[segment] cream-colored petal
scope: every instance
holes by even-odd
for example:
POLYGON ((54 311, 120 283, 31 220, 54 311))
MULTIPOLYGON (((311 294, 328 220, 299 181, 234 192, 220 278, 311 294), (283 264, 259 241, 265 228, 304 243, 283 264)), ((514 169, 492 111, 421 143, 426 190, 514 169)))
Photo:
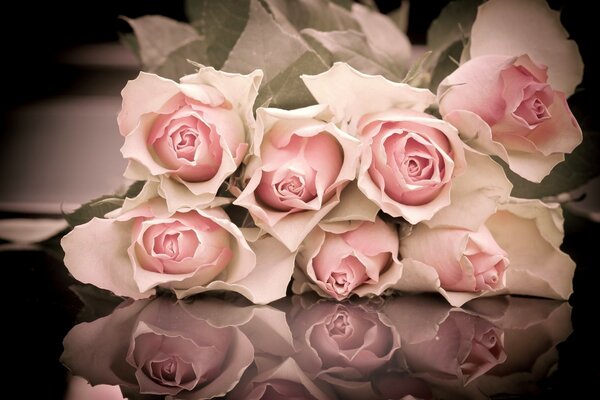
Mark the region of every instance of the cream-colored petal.
POLYGON ((534 62, 548 66, 549 82, 554 89, 563 92, 568 96, 574 92, 576 86, 581 82, 583 75, 583 63, 576 43, 571 40, 567 40, 568 34, 560 22, 559 12, 552 10, 545 0, 491 0, 480 6, 471 30, 470 45, 470 52, 471 58, 492 54, 512 56, 519 56, 523 54, 528 54, 534 62))
POLYGON ((466 149, 467 168, 465 174, 454 179, 451 191, 451 201, 450 205, 438 211, 432 219, 423 223, 430 227, 456 227, 468 229, 475 231, 495 212, 499 204, 507 201, 513 186, 506 176, 502 167, 489 157, 473 150, 466 149))
POLYGON ((329 70, 318 75, 301 75, 301 78, 311 93, 320 104, 328 104, 332 109, 335 115, 334 122, 344 129, 348 128, 349 133, 354 134, 356 126, 360 117, 366 114, 396 108, 410 109, 420 111, 424 110, 435 101, 435 97, 428 89, 418 89, 406 84, 393 82, 379 75, 375 76, 362 73, 354 69, 347 64, 338 62, 333 65, 329 70))
POLYGON ((154 289, 141 293, 133 277, 133 266, 128 256, 127 249, 131 243, 131 223, 105 219, 94 218, 87 223, 76 227, 60 241, 65 254, 64 262, 70 273, 80 282, 92 284, 100 288, 111 291, 117 295, 130 297, 135 299, 146 298, 153 294, 154 289))
POLYGON ((257 256, 256 266, 248 276, 236 282, 227 282, 220 280, 214 281, 203 287, 199 286, 184 290, 175 290, 177 297, 181 298, 212 290, 225 290, 238 292, 256 304, 266 304, 285 296, 287 287, 293 271, 295 254, 291 252, 272 237, 265 237, 252 244, 252 248, 257 256))

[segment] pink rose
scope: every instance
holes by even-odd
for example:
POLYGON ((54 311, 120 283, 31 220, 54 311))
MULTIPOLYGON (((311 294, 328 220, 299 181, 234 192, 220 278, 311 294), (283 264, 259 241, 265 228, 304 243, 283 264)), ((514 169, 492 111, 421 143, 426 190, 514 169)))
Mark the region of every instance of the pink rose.
POLYGON ((220 326, 211 320, 211 312, 216 314, 229 310, 227 304, 214 301, 204 302, 204 314, 191 317, 182 304, 165 298, 137 301, 117 308, 109 316, 75 326, 64 339, 64 352, 61 359, 76 375, 83 376, 94 385, 99 384, 119 385, 142 393, 172 396, 181 399, 211 398, 224 395, 236 384, 243 371, 251 364, 254 355, 252 343, 235 324, 220 326))
POLYGON ((458 136, 456 129, 444 122, 427 114, 410 110, 392 109, 384 112, 364 115, 360 120, 357 129, 357 135, 364 144, 358 181, 358 185, 366 196, 380 206, 383 211, 395 217, 402 217, 414 224, 432 217, 434 213, 450 203, 450 191, 452 178, 463 172, 465 165, 463 145, 458 136))
POLYGON ((167 200, 171 210, 184 206, 193 206, 210 203, 222 182, 238 168, 248 148, 249 133, 253 127, 252 107, 262 75, 259 70, 249 75, 229 74, 209 68, 201 68, 198 73, 183 77, 179 83, 143 72, 123 89, 123 106, 118 118, 120 132, 126 138, 122 150, 123 156, 130 161, 125 176, 132 179, 160 181, 161 193, 167 200))
POLYGON ((343 222, 332 224, 325 224, 312 231, 301 246, 296 262, 299 267, 296 271, 293 289, 298 294, 311 289, 323 295, 342 300, 353 294, 361 296, 379 294, 396 283, 400 278, 402 270, 398 257, 398 235, 395 227, 378 218, 374 222, 360 221, 350 224, 343 222))
POLYGON ((400 246, 400 252, 403 258, 408 258, 433 267, 437 273, 442 288, 450 291, 469 292, 495 291, 505 287, 505 271, 509 263, 506 252, 498 244, 487 228, 483 225, 475 232, 462 229, 446 228, 439 228, 431 229, 424 225, 418 225, 413 230, 410 235, 402 239, 400 246))
POLYGON ((421 225, 416 226, 411 235, 402 239, 400 245, 403 268, 403 274, 396 287, 406 292, 440 292, 453 306, 459 306, 477 297, 507 293, 567 300, 572 292, 572 281, 575 264, 560 248, 564 236, 562 212, 559 204, 547 204, 540 201, 511 198, 508 202, 499 204, 497 209, 480 227, 473 231, 448 227, 431 228, 421 225))
POLYGON ((284 296, 293 269, 293 255, 273 238, 265 236, 250 246, 239 229, 221 208, 199 209, 181 209, 175 212, 170 212, 161 198, 142 198, 148 193, 143 192, 141 198, 105 219, 94 218, 88 223, 78 226, 63 238, 61 243, 65 252, 65 264, 76 279, 111 291, 118 295, 136 298, 143 298, 152 295, 158 287, 170 289, 182 297, 209 290, 232 290, 240 293, 255 302, 265 303, 284 296), (271 283, 267 291, 259 284, 267 273, 271 283))
MULTIPOLYGON (((441 210, 451 204, 451 194, 455 196, 453 188, 456 180, 465 175, 467 164, 464 146, 455 127, 424 112, 435 101, 435 97, 429 90, 413 87, 407 84, 389 81, 383 77, 364 74, 343 63, 335 63, 327 72, 313 76, 302 76, 304 83, 319 103, 328 105, 334 111, 334 121, 343 129, 361 141, 361 157, 358 175, 358 186, 364 195, 386 213, 394 217, 402 217, 413 224, 429 220, 441 210)), ((461 185, 461 190, 469 194, 460 198, 478 199, 468 203, 486 203, 492 195, 482 194, 481 188, 474 189, 468 182, 473 178, 465 180, 466 184, 461 185)), ((485 188, 491 192, 497 192, 499 176, 494 172, 493 183, 485 183, 485 188)), ((477 161, 477 169, 482 166, 487 172, 495 167, 490 159, 477 161)))
POLYGON ((439 326, 435 337, 423 341, 403 344, 402 353, 411 372, 440 378, 451 379, 459 378, 466 385, 496 366, 503 363, 506 359, 503 334, 501 330, 483 318, 458 311, 449 312, 447 317, 439 326))
POLYGON ((245 174, 248 181, 245 187, 234 204, 247 208, 257 225, 277 238, 291 250, 295 250, 306 235, 339 201, 342 189, 354 178, 358 156, 358 142, 327 121, 328 111, 319 105, 302 109, 290 111, 274 109, 258 109, 257 129, 253 143, 253 157, 248 163, 245 174))
POLYGON ((344 386, 341 381, 368 381, 375 370, 386 364, 400 346, 399 337, 395 331, 376 310, 366 305, 330 302, 322 300, 293 310, 289 317, 291 330, 297 342, 298 352, 294 357, 302 369, 312 376, 316 376, 326 381, 344 386))
POLYGON ((499 156, 508 163, 512 170, 527 179, 538 182, 549 173, 555 165, 564 160, 564 154, 572 151, 582 140, 581 129, 570 111, 563 92, 555 91, 548 82, 547 68, 535 62, 526 55, 517 57, 489 55, 471 59, 442 81, 438 89, 440 111, 445 120, 458 127, 467 143, 486 153, 499 156))

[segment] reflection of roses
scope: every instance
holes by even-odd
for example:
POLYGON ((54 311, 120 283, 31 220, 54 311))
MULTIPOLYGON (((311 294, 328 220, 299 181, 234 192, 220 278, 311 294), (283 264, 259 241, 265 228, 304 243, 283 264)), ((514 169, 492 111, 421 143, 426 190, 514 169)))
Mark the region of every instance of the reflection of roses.
MULTIPOLYGON (((214 326, 209 319, 195 315, 193 319, 181 305, 166 298, 159 298, 151 301, 137 301, 116 309, 111 315, 92 322, 78 325, 71 330, 63 342, 65 350, 61 359, 75 374, 85 377, 93 384, 120 385, 138 390, 142 393, 169 395, 184 399, 205 398, 223 395, 230 390, 253 359, 253 347, 247 337, 234 326, 214 326)), ((222 310, 227 305, 208 302, 204 305, 208 316, 210 311, 222 310)))
POLYGON ((257 132, 253 141, 253 157, 249 162, 245 172, 248 183, 234 203, 248 209, 256 224, 277 238, 291 250, 295 250, 306 235, 339 201, 342 189, 355 178, 358 155, 358 141, 340 130, 331 123, 326 122, 328 115, 327 108, 316 106, 290 111, 275 109, 258 109, 257 132))
POLYGON ((262 74, 258 71, 249 75, 229 74, 202 67, 198 73, 183 77, 179 83, 143 72, 134 80, 129 82, 123 91, 123 107, 118 119, 120 131, 125 138, 122 154, 130 161, 126 176, 132 179, 160 181, 162 191, 172 210, 182 206, 193 206, 210 202, 214 197, 220 184, 239 166, 248 148, 249 132, 253 123, 251 113, 253 103, 262 74))
POLYGON ((371 373, 388 362, 399 345, 399 338, 395 330, 383 322, 379 313, 365 305, 360 305, 347 303, 343 304, 325 301, 319 301, 306 309, 294 310, 298 313, 291 316, 290 327, 298 343, 298 352, 294 357, 303 370, 310 374, 321 377, 328 376, 345 380, 352 380, 363 381, 368 380, 371 373))
POLYGON ((299 252, 297 263, 302 272, 297 271, 293 289, 297 292, 301 292, 310 287, 322 295, 326 295, 341 300, 355 293, 361 296, 372 294, 379 294, 397 282, 401 274, 401 266, 397 258, 398 250, 398 235, 395 227, 378 218, 373 222, 367 221, 352 225, 343 222, 318 227, 309 234, 299 252))
POLYGON ((406 344, 403 343, 403 354, 411 371, 417 373, 424 373, 435 377, 453 379, 457 377, 462 379, 465 384, 469 383, 495 366, 506 360, 506 355, 503 349, 504 344, 502 331, 486 320, 482 318, 461 312, 454 311, 449 313, 446 319, 441 323, 435 336, 425 341, 406 344))

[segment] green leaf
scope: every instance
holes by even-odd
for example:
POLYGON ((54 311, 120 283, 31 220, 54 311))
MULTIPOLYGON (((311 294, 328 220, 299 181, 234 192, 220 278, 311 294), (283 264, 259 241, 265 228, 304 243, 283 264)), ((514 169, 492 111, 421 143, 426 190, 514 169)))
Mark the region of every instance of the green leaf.
POLYGON ((444 7, 437 18, 431 24, 427 33, 427 45, 430 50, 438 51, 442 51, 458 41, 463 41, 469 36, 470 30, 477 14, 477 8, 484 0, 454 0, 444 7))
POLYGON ((172 79, 176 79, 187 73, 193 72, 194 68, 185 60, 190 59, 202 63, 208 62, 206 51, 206 43, 192 26, 161 16, 145 16, 137 19, 126 19, 133 29, 139 46, 139 53, 144 69, 172 79))
POLYGON ((322 31, 329 31, 355 29, 359 29, 359 25, 353 18, 349 11, 342 6, 326 0, 297 0, 293 1, 285 0, 264 0, 272 11, 277 10, 299 31, 306 28, 310 28, 322 31))
POLYGON ((424 65, 430 57, 432 53, 431 51, 426 51, 415 61, 406 74, 406 75, 402 81, 402 83, 409 83, 419 77, 424 71, 424 65))
POLYGON ((262 69, 264 73, 260 95, 255 104, 260 105, 268 98, 272 98, 271 106, 286 108, 305 103, 310 94, 299 78, 300 73, 326 70, 329 66, 311 50, 298 34, 283 28, 261 4, 258 0, 251 0, 250 9, 250 17, 244 31, 223 66, 223 70, 241 73, 249 73, 258 68, 262 69))
POLYGON ((95 199, 83 205, 72 213, 64 215, 64 217, 71 226, 74 227, 88 222, 95 217, 102 218, 106 214, 120 207, 123 203, 123 198, 120 198, 112 196, 104 196, 97 199, 95 199))
POLYGON ((437 92, 437 88, 442 80, 458 68, 458 59, 459 61, 463 50, 463 45, 462 41, 457 41, 445 49, 439 54, 436 64, 431 74, 429 85, 430 90, 435 93, 437 92))
POLYGON ((364 34, 354 31, 344 31, 322 32, 311 29, 306 29, 301 32, 303 36, 307 41, 330 65, 338 61, 345 62, 356 69, 367 74, 382 75, 389 79, 396 81, 400 81, 404 76, 404 72, 401 66, 397 65, 386 55, 371 47, 368 42, 364 34))
POLYGON ((402 32, 406 33, 408 29, 409 17, 410 2, 407 0, 402 0, 400 7, 394 10, 387 14, 387 15, 396 25, 402 32))
POLYGON ((600 154, 600 131, 594 130, 588 130, 584 132, 582 144, 577 147, 572 153, 565 156, 565 161, 559 164, 538 184, 527 181, 509 170, 506 164, 502 163, 508 178, 513 183, 514 187, 511 195, 515 197, 526 198, 539 198, 547 196, 551 196, 574 190, 578 188, 596 176, 600 175, 600 163, 598 163, 598 154, 600 154))
POLYGON ((187 0, 185 4, 186 14, 194 27, 205 37, 207 46, 207 53, 208 61, 204 64, 212 66, 217 69, 221 68, 244 30, 249 18, 250 0, 187 0))
POLYGON ((385 54, 386 58, 390 60, 405 72, 408 68, 410 62, 411 52, 411 45, 408 38, 395 24, 392 20, 385 15, 361 5, 357 4, 352 7, 352 15, 358 22, 362 31, 365 35, 370 47, 377 50, 380 54, 385 54))
POLYGON ((259 95, 255 104, 259 106, 269 101, 270 106, 291 109, 299 108, 311 105, 317 102, 306 88, 302 81, 298 77, 303 74, 315 75, 325 71, 327 68, 313 51, 306 51, 303 55, 290 65, 261 88, 259 95))
POLYGON ((139 45, 134 33, 120 33, 118 34, 120 42, 127 48, 132 51, 139 61, 141 62, 140 51, 139 45))
POLYGON ((122 206, 125 197, 132 198, 138 195, 141 191, 146 181, 137 181, 130 185, 125 193, 121 195, 106 195, 84 204, 72 213, 64 214, 64 217, 72 228, 73 227, 89 222, 94 217, 102 218, 108 213, 122 206))

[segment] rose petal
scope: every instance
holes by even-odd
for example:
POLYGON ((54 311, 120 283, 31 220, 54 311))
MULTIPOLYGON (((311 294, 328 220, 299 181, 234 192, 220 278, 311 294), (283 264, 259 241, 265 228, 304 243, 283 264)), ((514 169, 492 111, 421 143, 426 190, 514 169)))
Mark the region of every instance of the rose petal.
POLYGON ((349 132, 353 133, 360 118, 365 114, 383 111, 393 108, 409 109, 422 111, 435 101, 434 96, 428 89, 418 89, 406 84, 393 82, 379 75, 375 76, 364 74, 354 69, 345 63, 336 62, 329 70, 318 75, 301 75, 301 78, 311 93, 320 104, 328 104, 332 109, 335 115, 335 121, 344 129, 349 128, 349 132))
POLYGON ((550 85, 556 90, 563 92, 568 96, 572 94, 576 86, 581 82, 583 74, 583 63, 576 42, 567 39, 568 34, 561 24, 559 12, 550 9, 546 1, 542 0, 525 1, 515 0, 493 0, 485 3, 478 8, 478 13, 471 30, 470 43, 470 54, 472 58, 492 54, 512 56, 519 56, 523 54, 529 54, 536 63, 547 65, 550 85))
POLYGON ((153 294, 155 290, 140 291, 134 279, 133 273, 134 269, 127 255, 127 248, 131 242, 131 223, 105 219, 94 218, 87 223, 76 227, 61 239, 61 245, 65 252, 64 262, 70 273, 79 281, 85 283, 90 283, 98 287, 111 291, 117 295, 130 297, 136 299, 148 297, 153 294))

